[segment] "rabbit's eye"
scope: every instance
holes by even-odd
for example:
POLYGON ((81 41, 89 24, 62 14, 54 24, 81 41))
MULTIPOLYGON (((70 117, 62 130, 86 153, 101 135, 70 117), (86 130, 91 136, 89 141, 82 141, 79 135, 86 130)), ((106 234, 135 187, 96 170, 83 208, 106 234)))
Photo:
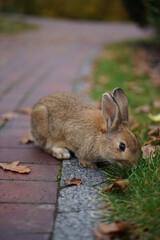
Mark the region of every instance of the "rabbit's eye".
POLYGON ((119 149, 122 151, 125 151, 125 144, 121 142, 119 145, 119 149))

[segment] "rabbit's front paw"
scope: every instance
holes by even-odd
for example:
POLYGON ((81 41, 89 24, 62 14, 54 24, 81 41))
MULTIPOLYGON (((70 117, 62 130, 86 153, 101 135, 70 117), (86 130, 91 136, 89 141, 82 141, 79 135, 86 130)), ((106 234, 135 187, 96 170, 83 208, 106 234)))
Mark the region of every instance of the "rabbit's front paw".
POLYGON ((71 156, 69 150, 65 148, 55 147, 53 147, 52 150, 52 155, 58 159, 69 159, 71 156))

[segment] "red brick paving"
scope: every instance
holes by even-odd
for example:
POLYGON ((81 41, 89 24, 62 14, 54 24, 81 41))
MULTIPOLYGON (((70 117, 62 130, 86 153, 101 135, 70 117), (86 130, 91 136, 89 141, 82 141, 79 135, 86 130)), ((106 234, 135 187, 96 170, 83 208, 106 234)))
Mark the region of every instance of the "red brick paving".
POLYGON ((1 219, 0 230, 0 232, 4 234, 5 232, 8 233, 12 232, 13 233, 30 233, 46 233, 51 231, 53 223, 53 217, 54 205, 52 204, 1 204, 0 207, 0 215, 2 220, 3 218, 3 222, 1 219))
POLYGON ((0 151, 0 162, 12 162, 16 160, 18 160, 22 162, 22 163, 31 164, 38 164, 43 165, 43 164, 47 165, 54 164, 52 165, 59 164, 59 161, 55 159, 51 156, 46 153, 42 150, 35 146, 36 147, 25 149, 22 144, 22 148, 13 148, 15 149, 7 148, 1 148, 0 151))
MULTIPOLYGON (((42 25, 38 30, 9 36, 0 36, 0 114, 10 111, 13 111, 23 106, 32 107, 38 99, 45 95, 58 91, 72 91, 72 85, 76 77, 87 58, 96 53, 104 44, 123 39, 143 36, 145 34, 135 26, 130 25, 95 23, 75 23, 71 21, 58 21, 34 19, 29 19, 29 21, 42 25)), ((0 240, 48 240, 52 238, 56 204, 57 184, 56 180, 59 169, 59 161, 48 155, 33 144, 27 145, 21 145, 19 142, 20 137, 27 135, 30 129, 30 116, 21 115, 16 119, 8 121, 0 130, 0 162, 11 162, 19 159, 23 164, 29 165, 32 172, 28 175, 22 175, 10 172, 4 171, 0 168, 0 240)), ((0 126, 2 126, 2 121, 0 118, 0 126)))
POLYGON ((43 180, 41 181, 31 181, 27 180, 23 181, 20 181, 16 179, 16 181, 10 180, 12 181, 6 180, 1 180, 0 183, 0 190, 1 188, 0 195, 0 203, 6 203, 4 202, 11 203, 35 203, 39 204, 40 203, 55 204, 56 202, 56 197, 57 183, 52 181, 53 182, 48 182, 43 180))

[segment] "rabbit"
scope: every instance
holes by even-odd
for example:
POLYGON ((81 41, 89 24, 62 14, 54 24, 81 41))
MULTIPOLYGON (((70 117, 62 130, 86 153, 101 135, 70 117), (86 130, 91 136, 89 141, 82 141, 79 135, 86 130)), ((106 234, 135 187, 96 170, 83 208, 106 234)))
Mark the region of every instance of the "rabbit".
POLYGON ((69 93, 56 93, 42 98, 33 108, 31 120, 31 132, 36 144, 57 159, 69 159, 71 156, 71 152, 74 152, 76 156, 84 167, 96 167, 97 162, 106 162, 113 164, 124 166, 127 166, 131 164, 135 166, 138 158, 138 151, 139 147, 135 135, 129 130, 128 115, 128 100, 126 95, 121 88, 115 88, 112 95, 107 93, 102 94, 101 109, 96 108, 79 97, 69 93))

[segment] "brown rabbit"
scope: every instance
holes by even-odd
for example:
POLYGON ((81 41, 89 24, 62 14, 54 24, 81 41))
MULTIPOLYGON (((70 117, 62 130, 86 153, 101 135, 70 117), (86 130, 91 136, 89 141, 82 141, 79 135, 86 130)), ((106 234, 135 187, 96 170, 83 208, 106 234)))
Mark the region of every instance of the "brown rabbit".
POLYGON ((82 165, 86 167, 94 167, 96 162, 108 161, 113 164, 123 165, 127 165, 130 163, 135 166, 138 156, 138 144, 136 139, 132 132, 129 130, 128 119, 128 101, 126 96, 122 89, 116 88, 113 92, 112 96, 108 93, 104 93, 102 97, 101 110, 94 107, 77 96, 67 93, 58 93, 44 97, 34 106, 32 114, 31 132, 36 143, 43 149, 58 159, 70 159, 70 150, 74 152, 82 165))

